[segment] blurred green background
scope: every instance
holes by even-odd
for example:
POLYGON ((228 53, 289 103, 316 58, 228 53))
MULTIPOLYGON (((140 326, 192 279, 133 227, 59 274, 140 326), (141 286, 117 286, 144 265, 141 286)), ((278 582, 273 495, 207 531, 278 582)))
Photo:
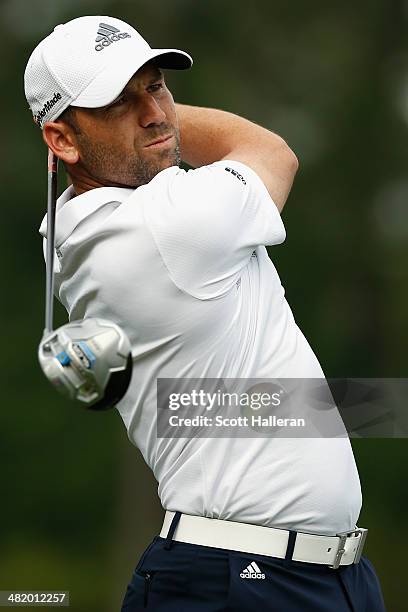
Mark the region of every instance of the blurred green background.
MULTIPOLYGON (((56 395, 41 374, 35 356, 43 325, 44 266, 38 229, 46 207, 46 149, 26 107, 23 89, 23 73, 30 51, 56 24, 84 14, 112 15, 131 22, 153 46, 185 48, 196 60, 191 72, 167 75, 177 101, 222 108, 241 114, 283 135, 300 158, 300 170, 284 215, 288 236, 284 245, 273 249, 273 256, 298 323, 316 351, 328 377, 406 377, 407 316, 408 200, 408 3, 402 0, 306 1, 297 0, 171 1, 3 0, 0 5, 1 98, 2 274, 3 343, 1 432, 0 589, 70 590, 73 612, 116 612, 137 559, 159 527, 162 515, 154 482, 137 449, 129 444, 121 418, 114 412, 103 414, 86 413, 56 395)), ((352 440, 363 486, 364 504, 359 524, 370 529, 367 552, 381 579, 388 611, 406 611, 407 487, 406 478, 407 440, 352 440)), ((58 323, 66 321, 59 306, 58 323)))

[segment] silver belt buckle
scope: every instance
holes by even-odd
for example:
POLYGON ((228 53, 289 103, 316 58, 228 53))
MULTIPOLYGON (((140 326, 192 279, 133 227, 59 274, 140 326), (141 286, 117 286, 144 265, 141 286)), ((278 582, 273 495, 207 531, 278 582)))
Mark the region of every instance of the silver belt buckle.
POLYGON ((336 534, 340 539, 337 550, 334 560, 333 565, 329 565, 328 567, 333 569, 337 569, 340 565, 342 557, 345 552, 345 544, 348 537, 353 534, 360 534, 358 545, 353 563, 354 564, 359 563, 361 557, 365 542, 367 537, 368 529, 362 528, 356 528, 356 529, 346 532, 336 534))

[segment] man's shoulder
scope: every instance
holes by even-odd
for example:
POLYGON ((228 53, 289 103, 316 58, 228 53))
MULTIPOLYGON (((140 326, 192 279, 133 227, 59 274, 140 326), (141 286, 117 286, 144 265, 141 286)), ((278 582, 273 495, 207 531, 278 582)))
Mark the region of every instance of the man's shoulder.
MULTIPOLYGON (((205 214, 210 213, 211 208, 220 213, 220 202, 224 207, 229 201, 235 204, 238 198, 246 198, 250 188, 253 184, 253 171, 243 164, 238 162, 220 160, 209 164, 195 168, 185 168, 174 166, 161 171, 147 184, 137 189, 145 201, 149 203, 150 212, 161 215, 167 211, 173 215, 178 211, 183 218, 185 214, 192 217, 202 209, 205 214)), ((133 195, 137 198, 137 192, 133 195)))

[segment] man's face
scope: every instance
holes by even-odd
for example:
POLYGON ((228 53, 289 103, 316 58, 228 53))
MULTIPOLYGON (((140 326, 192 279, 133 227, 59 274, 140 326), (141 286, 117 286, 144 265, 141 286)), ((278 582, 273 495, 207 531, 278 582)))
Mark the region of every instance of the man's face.
POLYGON ((173 97, 165 84, 163 74, 153 63, 149 63, 136 72, 117 99, 108 106, 95 109, 75 108, 75 122, 78 128, 74 136, 80 159, 76 165, 85 176, 91 177, 104 185, 135 187, 148 183, 157 173, 164 169, 180 163, 178 122, 173 97))

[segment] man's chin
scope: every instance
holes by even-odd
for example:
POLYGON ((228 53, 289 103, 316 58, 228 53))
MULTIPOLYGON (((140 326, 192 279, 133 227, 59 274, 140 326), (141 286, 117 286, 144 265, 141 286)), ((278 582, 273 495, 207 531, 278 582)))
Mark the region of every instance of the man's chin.
POLYGON ((178 157, 169 158, 158 161, 154 164, 145 165, 144 169, 136 174, 137 178, 132 180, 125 186, 135 188, 147 184, 153 179, 161 172, 171 167, 180 165, 180 161, 178 157))
POLYGON ((161 151, 157 158, 157 162, 155 166, 156 174, 161 171, 174 166, 180 166, 181 161, 178 149, 174 150, 167 151, 161 151))

